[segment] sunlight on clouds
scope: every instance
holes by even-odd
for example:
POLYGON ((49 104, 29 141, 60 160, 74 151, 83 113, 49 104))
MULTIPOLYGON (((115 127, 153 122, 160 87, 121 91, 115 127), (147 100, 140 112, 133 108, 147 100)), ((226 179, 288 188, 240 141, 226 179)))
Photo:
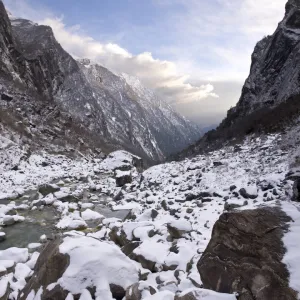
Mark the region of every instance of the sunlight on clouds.
POLYGON ((179 103, 197 101, 210 97, 218 97, 214 92, 214 87, 210 84, 198 86, 193 86, 187 82, 190 76, 180 74, 177 69, 176 64, 172 62, 155 59, 150 52, 145 52, 135 56, 116 44, 109 43, 103 44, 89 37, 79 33, 74 26, 70 29, 63 23, 62 19, 48 18, 39 22, 45 25, 51 26, 58 41, 63 47, 67 51, 77 58, 89 58, 98 63, 117 73, 124 72, 137 77, 147 86, 155 90, 169 101, 179 103))

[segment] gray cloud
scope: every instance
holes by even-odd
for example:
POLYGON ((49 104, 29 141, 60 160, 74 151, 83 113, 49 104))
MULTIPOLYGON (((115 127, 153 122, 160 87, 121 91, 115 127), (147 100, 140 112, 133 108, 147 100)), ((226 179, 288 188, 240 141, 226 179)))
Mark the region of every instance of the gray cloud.
POLYGON ((194 122, 199 124, 204 127, 213 124, 218 124, 226 115, 228 109, 234 106, 239 99, 241 92, 243 82, 238 82, 231 81, 227 82, 214 82, 215 89, 218 94, 221 95, 219 99, 209 97, 200 101, 186 104, 179 103, 175 104, 177 110, 194 122))

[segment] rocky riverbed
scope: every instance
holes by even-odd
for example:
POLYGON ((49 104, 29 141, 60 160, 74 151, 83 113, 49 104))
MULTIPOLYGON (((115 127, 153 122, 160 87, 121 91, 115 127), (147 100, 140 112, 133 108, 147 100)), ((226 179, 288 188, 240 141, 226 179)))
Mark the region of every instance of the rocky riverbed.
POLYGON ((243 144, 230 147, 182 161, 158 165, 143 171, 141 159, 124 151, 116 151, 105 158, 89 157, 74 159, 42 152, 29 155, 13 144, 1 152, 0 201, 0 299, 124 299, 175 299, 179 300, 192 299, 265 299, 271 293, 273 299, 282 299, 282 291, 287 295, 285 299, 297 299, 300 290, 299 241, 297 234, 300 229, 300 204, 292 200, 294 183, 298 176, 297 168, 289 164, 290 151, 280 146, 281 136, 270 135, 262 138, 249 138, 243 144))

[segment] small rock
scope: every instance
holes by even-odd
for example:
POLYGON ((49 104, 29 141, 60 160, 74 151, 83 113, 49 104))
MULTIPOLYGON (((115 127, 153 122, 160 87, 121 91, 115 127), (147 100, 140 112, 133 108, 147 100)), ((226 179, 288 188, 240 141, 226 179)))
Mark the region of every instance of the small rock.
POLYGON ((132 176, 130 171, 123 171, 117 170, 116 173, 116 183, 117 187, 121 187, 124 186, 124 185, 132 182, 132 176))
POLYGON ((59 191, 61 189, 58 186, 50 184, 45 184, 39 187, 39 191, 44 197, 51 193, 54 193, 59 191))
POLYGON ((152 286, 148 285, 148 286, 144 283, 135 283, 126 290, 126 293, 125 300, 141 300, 142 298, 143 293, 147 292, 151 295, 153 295, 157 292, 156 291, 152 286))
POLYGON ((1 96, 1 100, 3 100, 9 102, 13 100, 13 96, 9 95, 5 93, 2 93, 1 96))
POLYGON ((237 187, 235 185, 231 185, 230 187, 230 191, 232 191, 236 189, 237 187))
POLYGON ((256 199, 257 197, 257 195, 252 195, 248 193, 247 192, 245 188, 241 188, 239 191, 240 195, 246 199, 256 199))
POLYGON ((186 212, 189 214, 191 214, 193 211, 193 209, 191 208, 187 208, 186 212))
POLYGON ((0 232, 0 242, 2 242, 6 239, 6 235, 5 232, 0 232))

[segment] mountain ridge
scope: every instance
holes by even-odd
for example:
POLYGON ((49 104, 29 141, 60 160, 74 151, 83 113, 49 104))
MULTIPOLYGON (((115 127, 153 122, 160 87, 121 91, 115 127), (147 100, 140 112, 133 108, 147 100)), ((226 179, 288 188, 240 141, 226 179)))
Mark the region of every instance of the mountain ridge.
POLYGON ((253 52, 250 73, 244 84, 240 98, 236 106, 228 110, 227 115, 217 128, 207 133, 194 144, 171 158, 182 159, 187 156, 195 155, 195 154, 220 148, 229 143, 238 143, 249 134, 254 134, 269 133, 281 131, 290 127, 298 126, 298 122, 297 118, 300 110, 300 53, 300 22, 298 21, 300 16, 300 2, 293 0, 289 0, 286 5, 285 15, 283 19, 279 24, 273 35, 265 37, 257 43, 253 52))
MULTIPOLYGON (((124 77, 113 73, 109 70, 98 65, 87 64, 87 60, 76 61, 66 52, 56 40, 51 27, 37 24, 27 20, 13 17, 9 20, 2 1, 1 4, 1 27, 3 35, 1 43, 2 69, 3 78, 11 78, 12 74, 16 77, 13 83, 8 80, 2 84, 2 89, 7 88, 7 93, 13 94, 17 91, 16 86, 18 86, 21 93, 25 93, 27 100, 34 106, 37 100, 46 115, 50 114, 48 107, 58 110, 61 116, 61 123, 72 123, 72 127, 78 127, 76 138, 69 141, 72 147, 78 148, 79 144, 92 151, 95 147, 107 152, 118 149, 125 149, 144 158, 150 163, 162 161, 167 156, 184 148, 199 138, 201 134, 200 128, 179 115, 171 107, 140 83, 138 87, 131 87, 124 77), (83 143, 77 141, 83 139, 83 143), (82 137, 81 132, 85 132, 82 137), (76 143, 71 142, 76 139, 76 143)), ((5 102, 3 108, 9 106, 12 112, 16 100, 19 106, 25 105, 18 97, 13 97, 9 104, 5 102)), ((62 140, 66 133, 66 128, 57 125, 60 144, 64 144, 62 140)), ((37 123, 43 123, 41 119, 37 123)))

